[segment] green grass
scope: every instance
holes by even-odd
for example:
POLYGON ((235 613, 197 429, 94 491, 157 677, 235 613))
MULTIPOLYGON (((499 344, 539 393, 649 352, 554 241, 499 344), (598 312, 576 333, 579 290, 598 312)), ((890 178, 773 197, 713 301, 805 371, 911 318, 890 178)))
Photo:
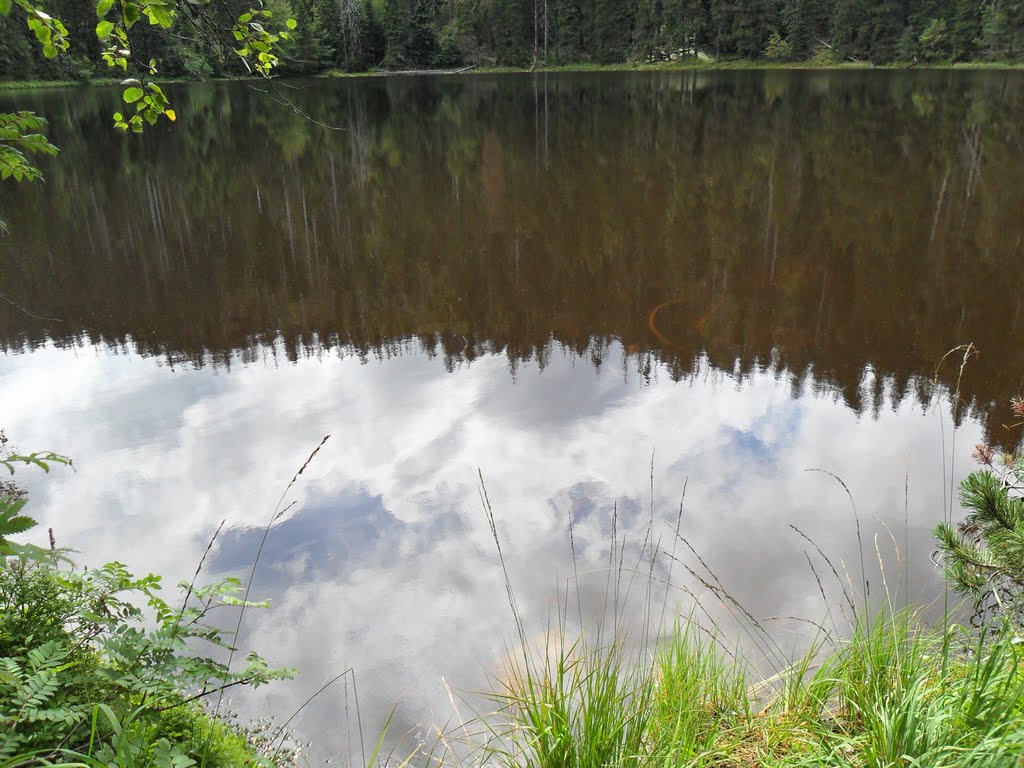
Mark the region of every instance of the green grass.
POLYGON ((951 623, 947 611, 941 627, 926 623, 923 610, 896 609, 887 588, 884 606, 874 615, 856 609, 856 600, 847 598, 852 613, 845 626, 809 624, 817 629, 805 639, 805 652, 786 655, 767 629, 734 599, 676 528, 675 537, 697 558, 707 577, 685 566, 737 620, 742 643, 728 644, 712 614, 703 613, 715 631, 705 631, 697 613, 667 629, 663 612, 654 611, 651 589, 644 588, 643 620, 637 643, 622 635, 624 605, 636 574, 653 574, 653 558, 644 566, 650 530, 634 567, 623 567, 622 551, 614 534, 609 559, 606 608, 594 630, 573 637, 567 630, 568 587, 556 621, 539 644, 529 641, 501 550, 497 525, 481 480, 481 495, 499 557, 519 644, 490 697, 497 711, 478 715, 474 723, 483 724, 474 746, 466 722, 459 725, 475 752, 472 764, 498 764, 512 768, 795 768, 799 766, 839 766, 843 768, 1024 767, 1024 640, 1021 628, 1005 617, 981 629, 951 623))
MULTIPOLYGON (((476 67, 463 71, 460 75, 476 75, 539 72, 615 72, 751 70, 778 69, 858 69, 873 68, 870 63, 852 63, 823 64, 812 62, 771 62, 744 60, 707 61, 689 59, 675 62, 648 63, 628 62, 605 64, 582 62, 533 67, 499 66, 476 67)), ((329 70, 318 75, 327 78, 363 77, 385 77, 392 73, 382 70, 374 70, 363 72, 348 72, 341 70, 329 70)), ((452 73, 458 70, 447 70, 452 73)))
MULTIPOLYGON (((736 59, 703 60, 687 59, 671 62, 646 63, 628 62, 605 64, 581 62, 532 67, 500 66, 475 67, 459 74, 466 75, 522 73, 531 72, 626 72, 649 71, 708 71, 731 70, 812 70, 816 71, 877 69, 896 70, 944 70, 953 69, 1018 70, 1024 68, 1024 64, 1008 62, 973 62, 913 64, 906 63, 874 64, 867 62, 833 62, 820 59, 792 62, 776 62, 760 60, 736 59)), ((328 78, 361 77, 385 77, 392 73, 381 70, 350 72, 335 69, 324 72, 317 76, 328 78)))
POLYGON ((0 81, 0 90, 6 91, 11 90, 31 90, 53 88, 80 87, 87 84, 80 81, 72 80, 29 80, 27 81, 0 81))
MULTIPOLYGON (((121 85, 122 78, 91 78, 87 81, 75 80, 42 80, 0 81, 0 91, 34 90, 62 88, 109 87, 121 85)), ((178 77, 156 77, 152 80, 161 85, 176 83, 182 83, 199 82, 195 79, 178 77)), ((209 81, 219 82, 228 80, 233 78, 208 78, 209 81)), ((254 80, 258 78, 234 78, 254 80)))
POLYGON ((582 640, 556 651, 523 656, 515 665, 496 698, 502 703, 503 747, 492 750, 505 765, 557 768, 600 766, 844 766, 870 768, 905 766, 1021 766, 1024 752, 1024 673, 1020 665, 1023 647, 1008 624, 979 633, 959 627, 946 632, 926 626, 914 612, 896 612, 856 626, 848 641, 826 647, 821 643, 784 670, 766 679, 756 674, 757 665, 688 622, 677 624, 669 639, 644 660, 631 659, 622 641, 588 644, 582 640))

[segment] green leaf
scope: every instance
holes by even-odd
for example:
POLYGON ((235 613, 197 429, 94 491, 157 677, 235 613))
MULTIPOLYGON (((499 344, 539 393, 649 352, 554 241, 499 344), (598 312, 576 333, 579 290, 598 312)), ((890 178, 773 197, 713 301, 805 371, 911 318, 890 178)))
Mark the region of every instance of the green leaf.
POLYGON ((171 26, 173 22, 173 17, 171 13, 165 9, 160 7, 150 6, 148 14, 151 24, 158 25, 163 28, 167 28, 171 26))
POLYGON ((99 19, 103 19, 111 9, 114 3, 114 0, 99 0, 96 7, 97 16, 99 19))
POLYGON ((113 30, 115 25, 111 22, 107 20, 101 20, 96 27, 96 34, 98 39, 103 40, 108 38, 113 30))
POLYGON ((144 94, 143 89, 136 87, 132 87, 125 90, 123 94, 123 99, 126 103, 130 104, 138 101, 144 94))
POLYGON ((10 12, 12 4, 12 0, 0 0, 0 15, 8 16, 10 12))
POLYGON ((289 30, 294 30, 297 26, 297 22, 294 18, 290 18, 286 20, 286 25, 289 30))
POLYGON ((140 16, 140 10, 138 6, 133 3, 129 3, 122 6, 122 15, 126 28, 129 28, 137 22, 140 16))
POLYGON ((3 521, 3 529, 5 535, 15 535, 29 530, 37 525, 37 520, 26 516, 16 516, 3 521))

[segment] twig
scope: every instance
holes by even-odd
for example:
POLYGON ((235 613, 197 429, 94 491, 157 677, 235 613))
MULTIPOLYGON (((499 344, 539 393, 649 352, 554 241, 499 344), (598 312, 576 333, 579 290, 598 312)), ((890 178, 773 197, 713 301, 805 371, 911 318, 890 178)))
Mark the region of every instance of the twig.
POLYGON ((35 314, 21 305, 1 293, 0 294, 0 299, 32 318, 39 320, 55 322, 64 322, 59 318, 46 317, 35 314))

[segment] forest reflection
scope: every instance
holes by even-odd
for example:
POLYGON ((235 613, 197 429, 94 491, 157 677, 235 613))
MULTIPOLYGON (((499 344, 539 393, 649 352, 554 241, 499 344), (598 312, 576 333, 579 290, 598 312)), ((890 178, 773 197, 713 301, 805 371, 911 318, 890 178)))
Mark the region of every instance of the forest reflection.
MULTIPOLYGON (((937 364, 948 348, 972 340, 983 353, 968 366, 959 390, 986 420, 992 440, 1007 440, 1008 400, 1021 387, 1020 292, 1012 287, 1024 243, 1023 72, 796 72, 552 74, 335 80, 300 83, 286 92, 300 110, 338 130, 326 129, 247 85, 176 86, 179 123, 134 140, 109 129, 119 92, 100 89, 3 95, 0 104, 46 114, 62 156, 47 164, 45 185, 0 190, 0 203, 13 233, 0 244, 0 274, 7 296, 41 320, 10 304, 0 304, 0 345, 6 351, 90 343, 162 357, 172 364, 228 366, 283 351, 289 359, 336 350, 368 359, 411 353, 437 356, 449 369, 487 353, 505 353, 513 376, 521 362, 567 353, 601 367, 611 344, 621 341, 629 365, 647 376, 659 360, 679 379, 707 363, 740 376, 765 368, 831 392, 863 410, 865 371, 876 389, 870 407, 911 397, 927 401, 937 364)), ((942 384, 955 389, 960 366, 950 363, 937 370, 942 384)))

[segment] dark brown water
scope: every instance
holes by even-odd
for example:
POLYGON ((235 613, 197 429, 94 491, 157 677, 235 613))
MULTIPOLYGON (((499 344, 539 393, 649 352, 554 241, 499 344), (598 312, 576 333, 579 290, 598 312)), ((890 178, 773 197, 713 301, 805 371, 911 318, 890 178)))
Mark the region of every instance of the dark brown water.
MULTIPOLYGON (((513 629, 476 484, 483 469, 525 610, 539 633, 570 566, 566 520, 574 514, 577 556, 587 567, 602 567, 613 535, 638 552, 649 525, 668 541, 687 479, 684 530, 719 575, 757 614, 822 618, 826 609, 791 522, 860 574, 849 499, 817 466, 843 476, 865 522, 869 580, 880 596, 879 551, 894 585, 927 598, 939 593, 928 534, 977 440, 1016 443, 1007 404, 1022 386, 1021 301, 1015 280, 1024 264, 1023 73, 862 71, 543 75, 347 80, 300 83, 284 92, 302 111, 340 130, 326 130, 244 84, 173 88, 179 123, 133 139, 109 129, 119 93, 101 88, 3 95, 0 105, 45 113, 62 155, 46 164, 45 185, 0 188, 0 209, 12 232, 0 245, 0 282, 9 303, 0 303, 0 424, 22 448, 54 448, 75 456, 78 471, 31 482, 37 516, 91 560, 116 557, 175 577, 188 575, 220 518, 228 519, 212 568, 225 573, 248 563, 279 492, 323 433, 333 437, 295 492, 300 503, 275 527, 257 585, 276 602, 249 630, 273 659, 305 669, 303 678, 268 694, 265 705, 281 714, 348 663, 361 670, 364 724, 371 732, 397 698, 402 724, 444 722, 452 709, 440 679, 465 689, 484 685, 513 629), (937 367, 947 349, 972 340, 981 351, 959 381, 960 407, 952 413, 961 357, 937 367)), ((326 750, 344 750, 341 689, 304 717, 302 728, 326 750)), ((582 591, 603 592, 603 575, 582 591)))

